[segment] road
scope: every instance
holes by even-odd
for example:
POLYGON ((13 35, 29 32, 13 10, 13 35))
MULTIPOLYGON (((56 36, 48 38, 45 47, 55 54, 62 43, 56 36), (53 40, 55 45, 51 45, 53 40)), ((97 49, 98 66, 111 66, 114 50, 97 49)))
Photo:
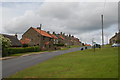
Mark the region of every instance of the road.
POLYGON ((29 67, 42 62, 49 59, 59 55, 71 52, 77 51, 81 49, 81 47, 77 48, 71 48, 67 50, 63 50, 51 52, 44 52, 43 54, 39 54, 27 56, 16 57, 16 58, 4 60, 2 62, 2 76, 3 78, 7 78, 7 77, 16 73, 17 72, 29 67))

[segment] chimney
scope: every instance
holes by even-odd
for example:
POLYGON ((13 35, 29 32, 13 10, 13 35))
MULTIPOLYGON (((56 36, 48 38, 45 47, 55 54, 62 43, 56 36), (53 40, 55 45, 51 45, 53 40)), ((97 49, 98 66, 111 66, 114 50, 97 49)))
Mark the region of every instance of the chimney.
POLYGON ((70 33, 69 36, 70 37, 71 37, 70 33))
POLYGON ((62 31, 60 34, 62 35, 62 31))
POLYGON ((52 33, 55 34, 55 32, 52 33))
POLYGON ((17 39, 18 36, 16 32, 15 36, 17 39))
POLYGON ((48 34, 51 34, 49 33, 51 32, 47 31, 48 34))
POLYGON ((65 33, 62 34, 65 36, 65 33))
POLYGON ((37 29, 41 30, 42 25, 41 23, 39 28, 38 26, 37 29))

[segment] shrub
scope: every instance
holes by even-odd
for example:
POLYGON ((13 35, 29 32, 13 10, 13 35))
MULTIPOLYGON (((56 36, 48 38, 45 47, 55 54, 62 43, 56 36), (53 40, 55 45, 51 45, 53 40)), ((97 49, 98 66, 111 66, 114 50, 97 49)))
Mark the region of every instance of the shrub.
POLYGON ((28 44, 23 44, 23 47, 28 47, 28 44))
POLYGON ((64 46, 64 44, 53 44, 56 46, 64 46))
POLYGON ((3 55, 1 56, 7 56, 13 54, 21 53, 32 52, 36 52, 40 51, 40 47, 36 46, 32 47, 27 47, 15 48, 6 48, 4 52, 2 53, 3 55))

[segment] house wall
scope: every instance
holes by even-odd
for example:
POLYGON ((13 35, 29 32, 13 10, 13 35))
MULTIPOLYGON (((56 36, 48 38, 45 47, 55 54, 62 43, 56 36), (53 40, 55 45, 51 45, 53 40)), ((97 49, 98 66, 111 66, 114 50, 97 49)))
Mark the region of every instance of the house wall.
POLYGON ((119 43, 120 43, 120 32, 118 33, 116 33, 115 36, 112 37, 109 41, 110 44, 119 43))
POLYGON ((46 50, 51 50, 52 49, 53 50, 54 49, 53 44, 53 39, 51 38, 40 35, 39 33, 32 28, 28 29, 22 36, 23 41, 25 38, 29 38, 31 40, 29 44, 31 46, 38 46, 36 45, 40 46, 41 49, 46 50), (47 42, 49 42, 49 44, 44 44, 47 42))
POLYGON ((24 38, 29 38, 31 40, 29 44, 30 46, 41 45, 40 43, 41 41, 41 35, 38 33, 32 28, 28 29, 22 36, 22 40, 26 39, 24 38))

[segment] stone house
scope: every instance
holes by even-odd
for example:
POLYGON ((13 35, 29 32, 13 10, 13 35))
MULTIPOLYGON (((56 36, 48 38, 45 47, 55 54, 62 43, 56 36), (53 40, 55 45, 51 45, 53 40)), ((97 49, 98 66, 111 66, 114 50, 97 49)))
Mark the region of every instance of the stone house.
POLYGON ((40 27, 35 28, 31 27, 22 35, 22 39, 20 41, 23 43, 29 41, 28 42, 27 44, 29 44, 31 46, 37 46, 35 45, 40 46, 41 49, 44 50, 53 50, 54 48, 53 44, 53 40, 54 38, 49 34, 50 33, 42 30, 41 29, 40 27), (26 40, 27 40, 27 41, 26 41, 26 40))
POLYGON ((65 39, 62 34, 62 33, 58 34, 54 34, 58 37, 58 44, 65 44, 65 39))
POLYGON ((41 30, 41 27, 37 27, 37 28, 30 27, 22 36, 21 40, 19 41, 23 44, 28 44, 30 46, 41 46, 39 47, 43 50, 52 50, 57 49, 56 43, 57 44, 64 44, 66 46, 76 45, 80 45, 81 44, 78 38, 73 37, 75 36, 68 35, 64 35, 66 34, 61 32, 60 34, 56 34, 54 31, 52 35, 48 30, 47 32, 43 30, 41 30))
POLYGON ((118 33, 114 33, 116 34, 111 38, 110 37, 109 44, 120 43, 120 29, 118 33))
POLYGON ((70 35, 69 33, 69 35, 65 35, 65 33, 60 32, 62 33, 58 34, 59 36, 57 37, 59 37, 58 41, 60 42, 58 43, 64 44, 66 46, 78 45, 82 45, 78 38, 74 38, 76 37, 70 35))
POLYGON ((50 34, 53 38, 53 44, 58 44, 58 37, 57 37, 55 32, 52 33, 54 34, 50 34))

